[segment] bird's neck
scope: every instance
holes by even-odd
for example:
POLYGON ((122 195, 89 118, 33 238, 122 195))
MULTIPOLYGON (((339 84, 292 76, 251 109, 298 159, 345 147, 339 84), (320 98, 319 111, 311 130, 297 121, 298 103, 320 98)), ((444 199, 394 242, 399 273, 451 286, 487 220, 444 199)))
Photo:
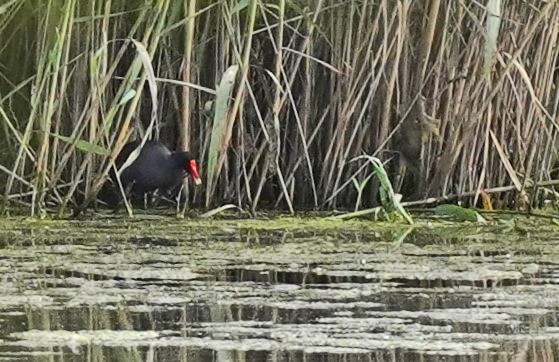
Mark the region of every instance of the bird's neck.
POLYGON ((185 164, 186 166, 188 159, 187 161, 186 153, 184 152, 173 152, 170 157, 174 165, 178 168, 185 168, 185 164))

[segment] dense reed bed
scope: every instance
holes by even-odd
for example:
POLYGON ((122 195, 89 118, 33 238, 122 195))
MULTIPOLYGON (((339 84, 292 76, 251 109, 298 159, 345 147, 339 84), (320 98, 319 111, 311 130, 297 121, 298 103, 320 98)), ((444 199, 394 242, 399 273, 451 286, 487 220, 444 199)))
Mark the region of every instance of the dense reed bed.
POLYGON ((4 211, 23 206, 36 216, 49 212, 62 214, 92 201, 104 182, 121 147, 131 138, 158 138, 177 148, 191 149, 199 156, 206 181, 202 188, 187 187, 184 205, 209 207, 228 202, 250 209, 278 207, 290 210, 308 208, 354 208, 357 196, 364 205, 376 202, 376 182, 362 183, 372 172, 371 164, 355 157, 367 154, 382 159, 396 188, 407 200, 448 195, 469 195, 468 202, 476 203, 480 194, 513 205, 533 205, 554 194, 559 98, 558 53, 559 7, 556 1, 324 0, 223 0, 219 1, 121 0, 6 0, 0 6, 0 131, 3 141, 0 146, 1 196, 4 211))

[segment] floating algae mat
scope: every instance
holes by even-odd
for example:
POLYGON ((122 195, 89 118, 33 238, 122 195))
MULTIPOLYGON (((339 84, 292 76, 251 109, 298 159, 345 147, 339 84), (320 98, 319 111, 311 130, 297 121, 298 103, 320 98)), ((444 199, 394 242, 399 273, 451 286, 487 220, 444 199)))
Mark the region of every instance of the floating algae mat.
POLYGON ((432 226, 425 220, 411 230, 404 225, 318 219, 295 219, 198 221, 156 217, 124 220, 100 217, 89 221, 39 221, 24 219, 4 219, 0 227, 0 360, 17 361, 437 361, 559 361, 559 229, 548 221, 524 220, 521 228, 494 222, 487 225, 445 223, 432 226))

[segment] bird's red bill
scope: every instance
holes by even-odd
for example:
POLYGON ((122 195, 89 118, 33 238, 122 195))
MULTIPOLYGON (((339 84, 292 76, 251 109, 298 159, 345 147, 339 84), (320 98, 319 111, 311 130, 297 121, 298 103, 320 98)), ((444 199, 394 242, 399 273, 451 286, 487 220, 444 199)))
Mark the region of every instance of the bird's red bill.
POLYGON ((190 163, 190 172, 196 185, 200 185, 202 182, 202 181, 198 172, 197 166, 197 162, 195 160, 191 160, 190 163))

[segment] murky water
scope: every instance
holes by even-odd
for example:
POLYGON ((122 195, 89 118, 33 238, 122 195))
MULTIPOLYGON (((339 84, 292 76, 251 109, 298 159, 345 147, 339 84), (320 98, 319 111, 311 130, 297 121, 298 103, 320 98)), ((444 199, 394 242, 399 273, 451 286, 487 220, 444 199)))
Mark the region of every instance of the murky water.
POLYGON ((412 231, 402 240, 403 231, 378 232, 373 229, 331 228, 326 230, 256 229, 233 223, 198 228, 185 221, 164 222, 157 220, 124 223, 116 220, 79 223, 56 223, 49 226, 20 223, 0 233, 0 360, 29 361, 472 361, 559 361, 559 237, 553 233, 505 234, 502 229, 460 229, 451 237, 423 228, 412 231))

